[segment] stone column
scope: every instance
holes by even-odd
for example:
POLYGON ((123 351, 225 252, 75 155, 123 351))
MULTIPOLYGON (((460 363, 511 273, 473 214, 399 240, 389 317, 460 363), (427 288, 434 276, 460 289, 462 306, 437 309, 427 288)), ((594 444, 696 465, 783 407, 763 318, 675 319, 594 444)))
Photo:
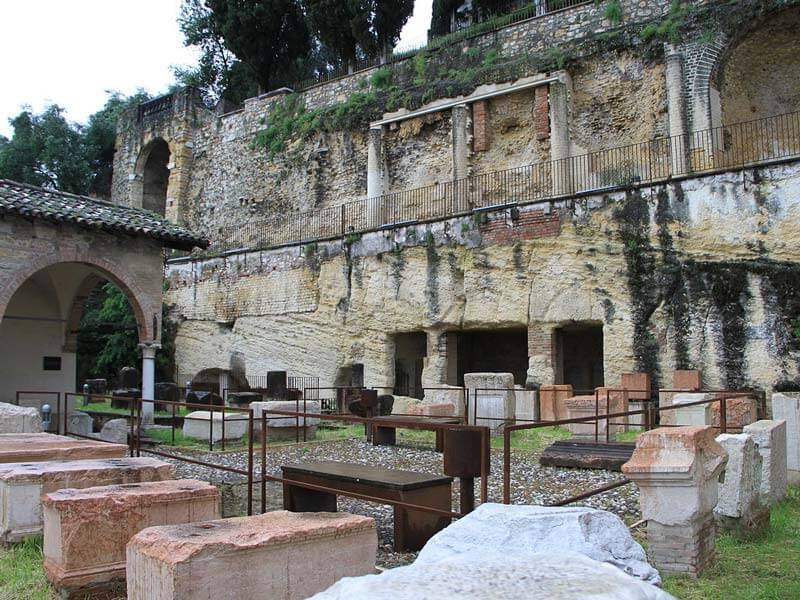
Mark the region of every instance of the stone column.
POLYGON ((683 75, 683 57, 671 44, 666 44, 665 48, 667 101, 668 107, 669 135, 672 139, 669 150, 670 154, 670 174, 674 175, 687 172, 687 161, 686 114, 683 75))
POLYGON ((383 205, 381 197, 384 193, 384 173, 382 155, 382 146, 383 126, 369 128, 368 142, 367 185, 367 195, 368 201, 367 218, 369 227, 377 227, 384 224, 385 216, 382 209, 383 205))
POLYGON ((572 161, 566 160, 571 156, 569 125, 569 94, 571 86, 571 78, 565 73, 560 76, 559 81, 550 84, 549 96, 551 151, 551 160, 553 161, 552 182, 554 195, 570 194, 573 190, 574 175, 572 171, 572 161))
POLYGON ((529 366, 527 373, 526 383, 530 385, 545 385, 554 384, 555 380, 553 341, 554 334, 552 328, 537 323, 529 325, 528 332, 528 344, 529 366))
POLYGON ((622 466, 622 470, 640 488, 640 502, 643 518, 647 521, 648 553, 651 561, 661 573, 682 573, 697 576, 712 563, 715 549, 715 525, 713 511, 718 501, 719 477, 727 462, 727 452, 715 441, 713 427, 691 427, 658 428, 641 434, 637 440, 636 448, 630 460, 622 466))
MULTIPOLYGON (((160 345, 153 343, 143 343, 139 345, 142 350, 142 400, 154 400, 155 380, 155 358, 156 350, 160 348, 160 345)), ((142 402, 142 419, 145 424, 153 424, 154 402, 142 402)))
POLYGON ((221 398, 225 398, 225 390, 229 388, 230 382, 229 374, 225 371, 221 371, 218 376, 219 388, 219 395, 221 398))
POLYGON ((450 339, 449 333, 439 330, 431 330, 427 332, 427 355, 423 360, 422 383, 423 387, 440 387, 447 383, 448 359, 448 342, 450 339))
POLYGON ((469 109, 467 105, 458 105, 451 108, 452 131, 453 175, 453 179, 457 180, 469 177, 470 135, 469 131, 470 121, 469 109))
POLYGON ((776 393, 772 395, 772 411, 775 419, 786 421, 787 464, 787 479, 790 484, 800 484, 800 397, 776 393))

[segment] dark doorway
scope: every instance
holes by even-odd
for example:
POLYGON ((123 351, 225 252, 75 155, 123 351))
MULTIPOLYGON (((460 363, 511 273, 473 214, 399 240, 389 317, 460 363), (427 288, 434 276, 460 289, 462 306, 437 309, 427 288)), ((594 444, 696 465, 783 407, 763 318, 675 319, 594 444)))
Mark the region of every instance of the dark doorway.
POLYGON ((463 385, 463 377, 465 373, 482 372, 509 372, 513 374, 515 384, 524 386, 526 380, 528 367, 528 354, 527 329, 503 329, 499 330, 465 331, 456 333, 457 341, 457 375, 458 385, 463 385))
POLYGON ((601 324, 587 324, 581 323, 563 327, 556 331, 556 382, 560 384, 571 384, 575 392, 593 391, 597 387, 604 386, 603 339, 603 329, 601 324))
POLYGON ((394 394, 413 397, 423 399, 422 378, 422 372, 424 365, 424 359, 427 354, 427 336, 425 332, 412 332, 408 333, 398 333, 395 337, 395 379, 394 394))
POLYGON ((170 153, 167 143, 161 138, 152 143, 143 172, 143 188, 142 207, 163 216, 165 213, 168 182, 170 173, 168 168, 170 153))

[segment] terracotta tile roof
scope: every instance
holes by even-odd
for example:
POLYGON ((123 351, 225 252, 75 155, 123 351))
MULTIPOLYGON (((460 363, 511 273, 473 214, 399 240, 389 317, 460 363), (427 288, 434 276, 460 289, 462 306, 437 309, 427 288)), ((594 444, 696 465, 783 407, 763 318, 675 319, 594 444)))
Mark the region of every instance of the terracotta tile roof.
POLYGON ((149 211, 114 204, 93 198, 47 189, 3 179, 0 179, 0 215, 7 214, 59 223, 70 223, 82 228, 147 237, 160 241, 166 247, 184 250, 190 250, 195 247, 206 248, 209 244, 208 240, 149 211))

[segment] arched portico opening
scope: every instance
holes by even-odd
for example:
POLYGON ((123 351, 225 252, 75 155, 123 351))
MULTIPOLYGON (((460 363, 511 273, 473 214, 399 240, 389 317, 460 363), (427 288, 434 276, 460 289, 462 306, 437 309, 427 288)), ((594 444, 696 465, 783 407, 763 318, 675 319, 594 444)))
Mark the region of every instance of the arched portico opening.
POLYGON ((170 173, 169 166, 171 153, 168 143, 161 138, 157 138, 145 147, 137 162, 137 174, 141 181, 141 207, 164 217, 167 204, 167 195, 170 173))

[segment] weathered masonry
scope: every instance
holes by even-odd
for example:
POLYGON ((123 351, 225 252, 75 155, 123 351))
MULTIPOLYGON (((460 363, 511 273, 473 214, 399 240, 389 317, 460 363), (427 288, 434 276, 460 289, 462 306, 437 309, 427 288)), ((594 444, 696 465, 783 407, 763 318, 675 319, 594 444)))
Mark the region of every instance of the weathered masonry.
POLYGON ((684 2, 621 0, 622 21, 609 22, 603 2, 582 4, 439 47, 397 62, 292 93, 281 91, 248 100, 242 110, 218 115, 188 89, 143 105, 120 125, 114 177, 114 201, 151 209, 210 235, 214 253, 170 260, 168 299, 179 322, 176 356, 182 374, 244 366, 248 374, 282 368, 332 384, 348 384, 355 379, 417 397, 424 387, 460 383, 464 371, 512 371, 516 384, 572 383, 576 390, 618 384, 622 371, 647 370, 656 386, 667 384, 673 369, 700 368, 707 388, 793 388, 800 385, 800 207, 800 61, 797 57, 800 3, 794 1, 684 2))

